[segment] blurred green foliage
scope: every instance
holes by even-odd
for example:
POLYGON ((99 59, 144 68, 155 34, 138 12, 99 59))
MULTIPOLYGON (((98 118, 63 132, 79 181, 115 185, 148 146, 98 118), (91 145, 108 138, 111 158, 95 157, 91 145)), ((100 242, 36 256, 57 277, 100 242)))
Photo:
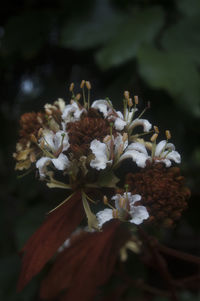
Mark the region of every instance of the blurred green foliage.
MULTIPOLYGON (((56 190, 50 191, 32 175, 19 179, 14 171, 14 163, 12 156, 17 139, 18 121, 21 114, 27 111, 40 110, 45 103, 54 101, 58 97, 68 98, 67 86, 73 80, 77 86, 82 79, 89 79, 93 85, 92 95, 93 99, 109 96, 113 103, 120 108, 123 90, 128 90, 139 95, 140 107, 144 108, 146 102, 150 100, 152 105, 146 116, 155 124, 159 125, 162 133, 167 128, 171 129, 173 140, 183 157, 183 172, 192 191, 192 195, 188 210, 176 229, 164 235, 167 243, 195 254, 200 253, 200 246, 198 240, 200 231, 199 214, 200 204, 199 200, 200 170, 200 77, 199 69, 200 59, 200 0, 171 0, 167 1, 145 0, 138 1, 130 0, 96 0, 74 1, 70 0, 46 1, 22 0, 14 2, 7 1, 0 13, 0 93, 1 101, 0 108, 1 138, 0 161, 1 188, 0 192, 2 207, 0 214, 1 233, 0 288, 0 299, 8 301, 37 300, 37 279, 27 287, 23 293, 17 295, 15 287, 20 267, 20 260, 17 253, 27 239, 41 223, 46 212, 65 198, 64 193, 56 190)), ((197 296, 187 292, 181 296, 183 301, 196 300, 197 296)))

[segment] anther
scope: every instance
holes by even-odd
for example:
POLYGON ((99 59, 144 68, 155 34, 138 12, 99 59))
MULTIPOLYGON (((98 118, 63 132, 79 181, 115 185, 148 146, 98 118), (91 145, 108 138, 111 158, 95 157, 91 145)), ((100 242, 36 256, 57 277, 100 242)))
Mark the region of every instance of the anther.
POLYGON ((82 94, 78 93, 75 98, 78 102, 79 101, 81 97, 81 95, 82 94))
POLYGON ((155 133, 159 134, 159 128, 156 126, 154 126, 154 129, 155 133))
POLYGON ((104 195, 103 198, 103 203, 106 205, 108 205, 108 200, 107 196, 104 195))
POLYGON ((165 132, 167 140, 171 139, 171 134, 169 130, 166 130, 165 132))
POLYGON ((113 218, 118 218, 118 210, 117 209, 113 209, 112 214, 113 214, 113 218))
POLYGON ((150 137, 151 142, 155 142, 158 136, 158 134, 156 133, 154 134, 153 134, 151 138, 150 137))
POLYGON ((37 143, 37 140, 34 134, 31 134, 30 137, 31 141, 35 143, 37 143))
POLYGON ((138 105, 139 101, 138 96, 135 95, 134 98, 135 105, 138 105))
POLYGON ((85 84, 85 80, 82 80, 80 86, 80 87, 82 90, 85 84))
POLYGON ((132 98, 129 98, 128 101, 128 106, 131 107, 133 106, 133 103, 132 98))
POLYGON ((74 88, 74 84, 73 82, 70 84, 69 91, 72 92, 74 88))
POLYGON ((126 100, 129 100, 130 96, 130 95, 129 91, 124 91, 124 96, 126 100))
POLYGON ((91 90, 91 85, 90 81, 86 81, 85 83, 88 90, 91 90))

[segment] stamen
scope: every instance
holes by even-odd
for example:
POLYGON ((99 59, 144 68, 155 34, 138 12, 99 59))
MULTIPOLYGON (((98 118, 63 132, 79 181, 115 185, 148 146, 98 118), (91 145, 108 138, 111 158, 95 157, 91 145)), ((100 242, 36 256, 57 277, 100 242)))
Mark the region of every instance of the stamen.
POLYGON ((74 83, 73 82, 70 84, 69 91, 72 92, 73 92, 74 87, 74 83))
POLYGON ((156 126, 154 126, 154 129, 155 133, 159 134, 159 128, 156 126))
POLYGON ((85 94, 85 89, 84 88, 85 84, 85 80, 82 80, 80 86, 80 87, 82 90, 83 99, 84 103, 84 104, 85 109, 87 106, 85 94))
POLYGON ((167 140, 171 139, 171 134, 169 130, 166 130, 165 132, 167 140))
POLYGON ((132 98, 129 98, 128 101, 128 105, 130 108, 134 105, 133 104, 132 98))
POLYGON ((91 85, 89 81, 86 81, 86 86, 88 90, 88 110, 90 107, 90 95, 91 85))
POLYGON ((158 136, 158 135, 156 132, 155 135, 154 133, 150 139, 152 142, 152 154, 151 155, 152 159, 153 159, 155 155, 156 145, 156 140, 158 136))
POLYGON ((130 92, 128 91, 124 91, 124 96, 127 101, 129 100, 130 96, 130 92))
POLYGON ((135 105, 138 105, 139 101, 138 95, 137 97, 135 94, 134 99, 135 105))
POLYGON ((108 200, 107 196, 104 195, 103 199, 103 203, 106 205, 108 205, 108 200))
POLYGON ((113 214, 113 218, 118 218, 118 210, 117 209, 113 209, 112 214, 113 214))

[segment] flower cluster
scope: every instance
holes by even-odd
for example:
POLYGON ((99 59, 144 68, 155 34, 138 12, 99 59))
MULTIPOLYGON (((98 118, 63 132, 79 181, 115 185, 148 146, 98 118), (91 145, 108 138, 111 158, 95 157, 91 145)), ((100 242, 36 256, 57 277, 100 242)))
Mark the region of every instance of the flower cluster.
MULTIPOLYGON (((55 253, 86 216, 90 231, 95 231, 94 237, 95 241, 99 237, 103 239, 99 233, 108 227, 103 224, 117 223, 116 225, 124 224, 136 230, 138 225, 154 221, 165 221, 170 218, 172 222, 179 218, 186 204, 189 194, 180 175, 176 176, 172 165, 181 163, 180 154, 175 150, 175 146, 169 142, 171 137, 170 132, 166 130, 166 139, 157 143, 159 132, 158 127, 152 127, 151 123, 142 117, 148 106, 144 110, 140 115, 138 111, 138 97, 131 98, 128 91, 124 91, 123 106, 123 112, 116 110, 110 99, 102 99, 91 102, 90 97, 91 84, 87 81, 82 81, 80 87, 82 91, 82 102, 80 93, 75 94, 73 82, 70 86, 71 98, 70 103, 66 104, 64 100, 59 99, 52 104, 45 104, 43 112, 36 113, 27 113, 22 116, 20 122, 20 139, 17 145, 14 155, 17 170, 29 169, 36 171, 40 179, 46 182, 49 188, 62 188, 70 191, 66 200, 61 203, 49 213, 48 217, 42 226, 37 230, 24 247, 23 267, 19 283, 19 288, 23 287, 31 278, 39 272, 44 265, 55 253), (120 167, 123 162, 128 162, 126 174, 120 177, 120 167), (165 194, 166 189, 174 193, 165 194), (175 203, 173 197, 175 192, 177 197, 175 203)), ((120 248, 125 247, 120 244, 120 248)))

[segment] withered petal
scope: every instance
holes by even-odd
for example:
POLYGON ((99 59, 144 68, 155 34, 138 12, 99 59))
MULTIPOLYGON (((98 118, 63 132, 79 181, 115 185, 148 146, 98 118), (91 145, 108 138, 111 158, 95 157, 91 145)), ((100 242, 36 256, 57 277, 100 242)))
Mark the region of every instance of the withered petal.
POLYGON ((81 196, 79 192, 78 192, 72 196, 72 198, 65 203, 60 207, 48 215, 47 218, 41 226, 31 237, 22 249, 22 253, 24 253, 22 261, 22 267, 18 284, 18 291, 21 291, 26 284, 30 281, 32 277, 39 273, 42 268, 53 255, 71 233, 79 224, 84 216, 84 212, 82 207, 81 196))

